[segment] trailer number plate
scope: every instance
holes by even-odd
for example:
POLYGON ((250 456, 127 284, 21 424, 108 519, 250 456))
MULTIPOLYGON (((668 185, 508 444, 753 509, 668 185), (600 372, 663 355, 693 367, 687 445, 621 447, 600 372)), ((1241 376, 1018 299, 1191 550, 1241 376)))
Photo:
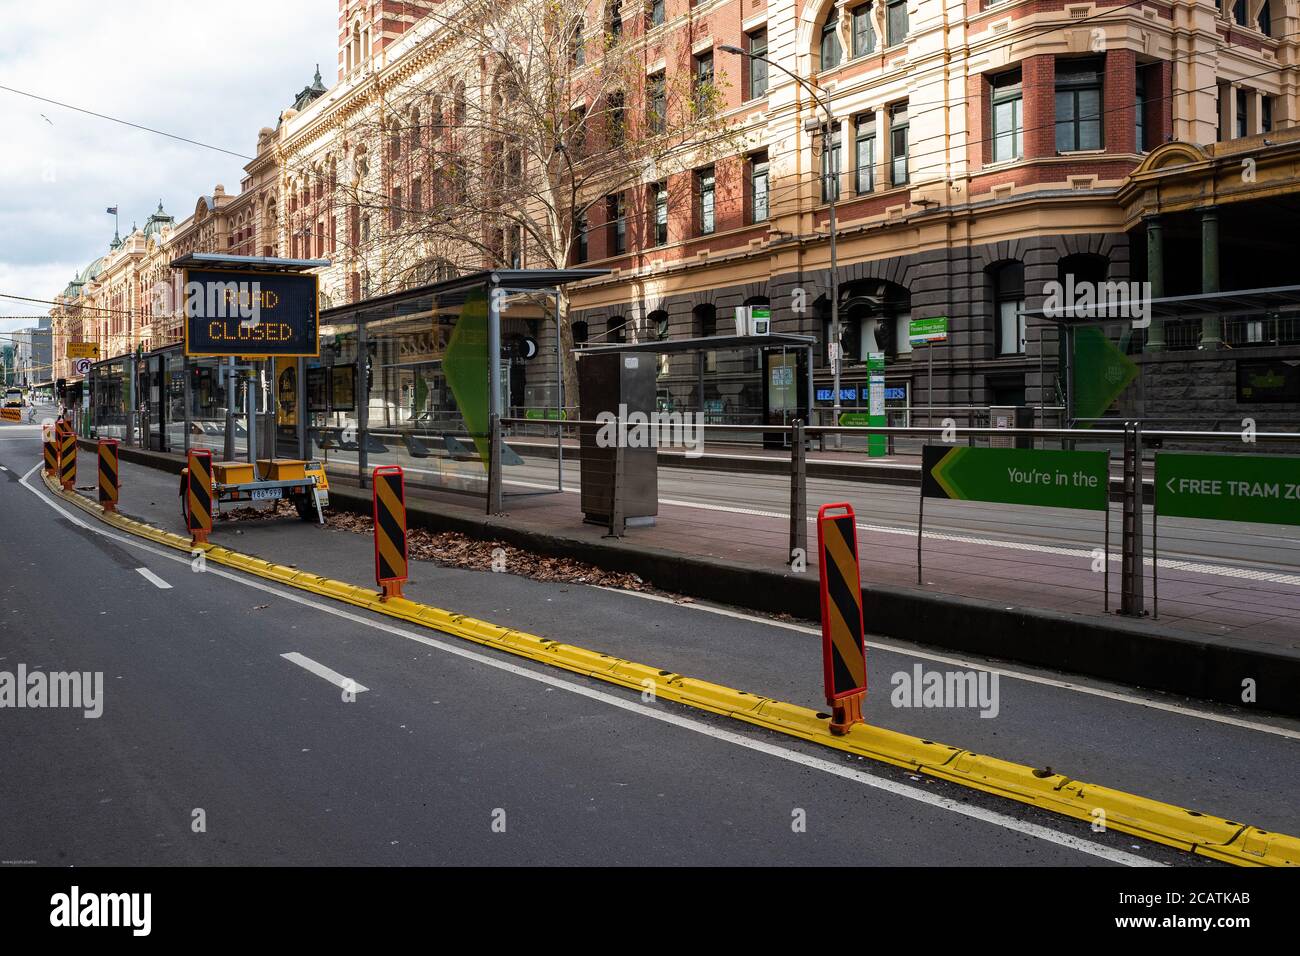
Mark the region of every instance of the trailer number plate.
POLYGON ((282 489, 278 488, 270 488, 268 489, 255 489, 250 492, 251 500, 276 500, 282 498, 282 489))

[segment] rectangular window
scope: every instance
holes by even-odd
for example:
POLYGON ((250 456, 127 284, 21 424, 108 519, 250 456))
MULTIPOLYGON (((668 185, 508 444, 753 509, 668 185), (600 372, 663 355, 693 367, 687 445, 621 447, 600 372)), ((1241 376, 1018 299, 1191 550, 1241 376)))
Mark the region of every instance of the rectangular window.
POLYGON ((1000 300, 998 304, 999 326, 998 355, 1025 354, 1026 326, 1023 300, 1000 300))
POLYGON ((606 197, 606 210, 610 233, 610 254, 621 254, 626 251, 627 243, 625 204, 622 194, 606 197))
POLYGON ((621 6, 621 0, 612 0, 609 4, 608 21, 608 30, 611 40, 616 40, 621 36, 623 29, 621 6))
POLYGON ((876 37, 873 22, 873 7, 871 3, 866 3, 853 9, 852 14, 852 57, 858 57, 869 54, 874 52, 876 37))
POLYGON ((652 28, 663 24, 665 19, 665 0, 649 0, 647 15, 647 26, 652 28))
POLYGON ((412 211, 416 213, 422 212, 422 178, 418 176, 412 179, 410 201, 412 211))
POLYGON ((820 69, 825 70, 837 67, 841 60, 841 48, 837 31, 839 9, 833 6, 831 11, 821 28, 820 49, 820 69))
POLYGON ((769 170, 767 152, 751 156, 750 166, 751 222, 755 223, 764 221, 769 218, 769 170))
POLYGON ((753 56, 748 59, 749 77, 749 99, 757 99, 765 96, 768 88, 768 66, 767 61, 753 57, 766 57, 768 48, 767 33, 766 29, 761 29, 749 34, 749 51, 753 56))
POLYGON ((1016 70, 991 78, 992 137, 993 142, 992 161, 996 163, 1019 159, 1022 155, 1023 117, 1021 71, 1016 70))
POLYGON ((897 186, 906 184, 909 180, 908 159, 908 122, 907 103, 901 103, 890 108, 890 173, 891 185, 897 186))
POLYGON ((660 183, 651 187, 653 195, 653 214, 652 233, 655 246, 661 246, 668 242, 668 191, 666 183, 660 183))
POLYGON ((827 145, 824 141, 822 153, 822 180, 821 197, 823 202, 829 202, 840 198, 840 181, 842 169, 841 145, 840 132, 837 125, 827 145))
POLYGON ((874 176, 876 157, 875 114, 868 114, 858 117, 856 123, 855 152, 855 191, 859 194, 868 194, 874 190, 874 176))
POLYGON ((712 234, 715 230, 715 173, 713 167, 696 172, 696 181, 698 201, 698 219, 699 231, 701 235, 712 234))
POLYGON ((1145 152, 1148 148, 1145 125, 1145 115, 1147 102, 1146 87, 1147 68, 1139 65, 1136 70, 1135 81, 1135 147, 1138 152, 1145 152))
POLYGON ((392 192, 391 217, 391 222, 392 228, 396 229, 401 227, 403 218, 402 199, 402 188, 399 186, 394 186, 392 192))
POLYGON ((887 8, 887 44, 891 46, 900 43, 906 38, 909 27, 908 21, 907 0, 889 0, 887 8))
POLYGON ((1266 133, 1271 132, 1273 128, 1273 98, 1268 96, 1263 96, 1260 103, 1261 109, 1261 132, 1266 133))
POLYGON ((660 71, 647 79, 647 122, 649 131, 653 134, 662 133, 666 127, 666 82, 664 73, 660 71))
POLYGON ((588 241, 589 222, 587 216, 583 215, 575 221, 575 259, 577 263, 583 263, 587 261, 589 256, 588 241))
POLYGON ((1056 147, 1058 152, 1101 149, 1103 144, 1101 119, 1102 87, 1101 62, 1095 59, 1078 60, 1058 60, 1055 89, 1056 128, 1056 147))
POLYGON ((625 108, 624 97, 621 92, 609 94, 608 101, 607 130, 609 142, 614 145, 618 145, 624 142, 626 129, 625 122, 625 108))
POLYGON ((1236 117, 1236 137, 1241 138, 1249 135, 1248 115, 1249 95, 1247 90, 1240 88, 1235 91, 1236 117))
POLYGON ((711 50, 695 57, 694 82, 694 91, 695 103, 697 111, 702 112, 706 109, 711 101, 714 74, 713 67, 713 54, 711 50))

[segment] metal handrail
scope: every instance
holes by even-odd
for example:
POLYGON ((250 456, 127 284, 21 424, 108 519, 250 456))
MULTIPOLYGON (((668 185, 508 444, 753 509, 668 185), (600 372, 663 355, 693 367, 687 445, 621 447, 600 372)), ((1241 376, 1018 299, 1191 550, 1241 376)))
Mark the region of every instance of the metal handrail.
MULTIPOLYGON (((1092 429, 996 427, 978 426, 926 427, 878 426, 808 426, 804 428, 805 434, 811 436, 819 434, 910 436, 915 437, 946 435, 1004 437, 1019 436, 1084 440, 1102 438, 1123 438, 1126 432, 1121 429, 1092 429)), ((1221 442, 1235 436, 1230 432, 1210 432, 1175 430, 1143 430, 1146 439, 1201 440, 1221 442)), ((793 433, 793 425, 734 425, 700 423, 692 423, 691 428, 749 433, 793 433)), ((500 424, 517 424, 559 426, 587 426, 600 427, 607 423, 593 420, 571 419, 561 421, 501 417, 500 424)), ((1300 432, 1256 432, 1253 437, 1256 443, 1271 441, 1300 441, 1300 432)))

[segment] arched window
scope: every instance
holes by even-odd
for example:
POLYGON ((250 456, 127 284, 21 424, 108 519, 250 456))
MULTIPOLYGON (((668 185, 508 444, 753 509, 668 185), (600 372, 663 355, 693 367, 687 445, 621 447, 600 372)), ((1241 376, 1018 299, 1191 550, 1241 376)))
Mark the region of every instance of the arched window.
POLYGON ((663 310, 657 310, 650 313, 647 318, 649 327, 653 333, 656 340, 661 341, 668 339, 670 334, 669 329, 669 314, 663 310))
POLYGON ((839 66, 842 59, 842 49, 838 33, 839 15, 839 5, 832 5, 821 25, 820 32, 820 69, 825 70, 839 66))
POLYGON ((579 320, 572 323, 572 330, 573 340, 576 345, 586 344, 589 337, 589 328, 587 322, 579 320))
POLYGON ((696 306, 692 311, 693 327, 693 333, 695 337, 709 337, 717 334, 717 327, 716 306, 707 303, 696 306))
POLYGON ((455 87, 454 104, 453 125, 458 128, 463 126, 467 117, 467 108, 465 86, 463 81, 455 87))
POLYGON ((615 315, 607 319, 606 324, 605 341, 608 343, 625 343, 627 340, 626 332, 627 326, 627 321, 623 316, 615 315))
POLYGON ((422 139, 421 118, 419 107, 413 107, 410 113, 410 118, 408 144, 408 149, 413 152, 419 148, 422 139))
POLYGON ((989 271, 993 294, 995 355, 1020 355, 1025 352, 1026 334, 1024 279, 1024 265, 1018 259, 992 266, 989 271))
POLYGON ((401 127, 396 117, 390 125, 389 140, 389 157, 390 161, 395 162, 400 158, 402 149, 401 127))

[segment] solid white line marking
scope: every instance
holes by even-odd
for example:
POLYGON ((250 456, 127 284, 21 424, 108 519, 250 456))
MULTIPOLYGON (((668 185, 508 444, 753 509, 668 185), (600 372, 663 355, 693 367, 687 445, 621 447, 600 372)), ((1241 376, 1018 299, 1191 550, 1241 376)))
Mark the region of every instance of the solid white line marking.
MULTIPOLYGON (((381 620, 375 620, 224 570, 209 563, 206 572, 355 623, 398 636, 444 652, 618 708, 739 746, 847 779, 905 798, 1126 866, 1162 866, 1166 865, 1125 851, 1099 845, 1094 841, 940 796, 808 754, 790 750, 715 727, 690 718, 569 681, 402 628, 381 620)), ((154 547, 130 536, 118 535, 69 513, 63 506, 26 483, 26 479, 40 467, 39 463, 22 479, 25 487, 57 512, 81 526, 116 541, 188 565, 188 558, 154 547)))
POLYGON ((149 569, 144 567, 140 567, 135 570, 152 584, 161 589, 171 589, 172 586, 149 569))
MULTIPOLYGON (((1161 557, 1158 566, 1165 570, 1180 570, 1199 574, 1300 586, 1300 575, 1266 570, 1207 563, 1203 561, 1161 557)), ((924 539, 1089 559, 1094 555, 1092 550, 1066 546, 1046 545, 988 538, 948 532, 925 531, 924 539)), ((720 505, 669 498, 660 498, 658 503, 684 508, 748 516, 788 520, 788 513, 766 510, 720 505)), ((916 529, 877 524, 859 523, 855 525, 859 530, 916 538, 916 529)), ((542 483, 508 479, 505 484, 551 490, 555 486, 542 483)), ((577 494, 580 490, 566 487, 564 493, 577 494)), ((1108 555, 1110 561, 1120 561, 1118 553, 1108 555)), ((1144 557, 1144 566, 1152 566, 1151 557, 1144 557)), ((809 511, 810 518, 816 513, 809 511)))
POLYGON ((368 688, 320 663, 313 660, 297 652, 291 652, 279 655, 285 659, 345 690, 355 693, 366 692, 368 688))
MULTIPOLYGON (((1117 692, 1084 684, 1064 681, 944 655, 921 651, 884 642, 867 640, 865 646, 905 656, 945 663, 966 670, 984 671, 1001 676, 1088 695, 1271 734, 1300 741, 1300 731, 1232 716, 1199 710, 1191 707, 1117 692)), ((603 591, 674 605, 685 609, 700 611, 820 637, 820 628, 779 621, 730 609, 695 603, 683 604, 665 596, 593 585, 603 591)))

